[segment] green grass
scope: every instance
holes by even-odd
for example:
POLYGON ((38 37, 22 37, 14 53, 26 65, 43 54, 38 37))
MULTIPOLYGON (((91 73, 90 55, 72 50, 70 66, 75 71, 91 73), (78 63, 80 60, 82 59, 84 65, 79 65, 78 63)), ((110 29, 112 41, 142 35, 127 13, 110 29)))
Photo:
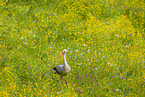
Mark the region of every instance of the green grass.
POLYGON ((144 17, 145 19, 144 11, 145 9, 143 0, 105 0, 40 0, 0 0, 0 62, 1 66, 0 71, 0 75, 1 97, 14 96, 18 97, 23 96, 54 97, 58 96, 67 97, 73 96, 86 97, 96 97, 100 96, 104 97, 113 96, 125 96, 132 97, 136 96, 141 97, 145 95, 144 91, 145 77, 145 60, 144 53, 145 35, 144 31, 145 25, 144 17), (69 49, 66 56, 67 56, 67 61, 71 68, 69 75, 65 77, 68 81, 68 86, 65 82, 61 83, 60 76, 51 71, 54 66, 63 64, 62 56, 60 59, 57 58, 61 53, 63 49, 69 49))

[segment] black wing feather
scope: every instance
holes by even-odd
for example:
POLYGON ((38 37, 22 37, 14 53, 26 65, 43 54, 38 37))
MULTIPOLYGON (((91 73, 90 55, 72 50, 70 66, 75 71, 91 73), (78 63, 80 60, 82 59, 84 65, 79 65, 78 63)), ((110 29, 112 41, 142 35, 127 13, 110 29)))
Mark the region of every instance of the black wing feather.
POLYGON ((60 74, 56 68, 55 66, 53 69, 54 70, 59 74, 60 74))

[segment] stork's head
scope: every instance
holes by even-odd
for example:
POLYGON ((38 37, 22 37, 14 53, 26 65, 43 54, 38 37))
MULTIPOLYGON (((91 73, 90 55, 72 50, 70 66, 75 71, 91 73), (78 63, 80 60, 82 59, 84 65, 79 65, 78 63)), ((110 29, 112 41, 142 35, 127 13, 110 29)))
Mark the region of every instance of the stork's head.
POLYGON ((65 49, 64 48, 63 53, 66 53, 67 51, 67 49, 65 49))
POLYGON ((68 49, 64 49, 62 53, 58 58, 65 54, 66 54, 67 50, 68 49))

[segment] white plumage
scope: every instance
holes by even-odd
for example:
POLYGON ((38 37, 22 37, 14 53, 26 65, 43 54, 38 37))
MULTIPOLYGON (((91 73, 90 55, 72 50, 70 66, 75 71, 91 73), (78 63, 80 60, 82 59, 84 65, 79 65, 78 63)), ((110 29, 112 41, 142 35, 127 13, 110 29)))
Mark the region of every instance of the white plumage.
MULTIPOLYGON (((65 48, 65 51, 64 49, 62 53, 59 57, 63 55, 64 64, 62 65, 58 65, 52 69, 55 71, 60 75, 61 79, 63 79, 62 76, 66 76, 70 71, 71 69, 66 60, 66 56, 67 50, 65 48)), ((67 81, 64 79, 66 82, 67 85, 67 81)))

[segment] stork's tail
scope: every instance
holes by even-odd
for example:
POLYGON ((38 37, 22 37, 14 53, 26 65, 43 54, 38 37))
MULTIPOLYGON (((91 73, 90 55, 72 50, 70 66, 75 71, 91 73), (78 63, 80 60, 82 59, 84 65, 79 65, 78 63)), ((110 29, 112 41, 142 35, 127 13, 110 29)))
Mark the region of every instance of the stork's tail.
POLYGON ((56 71, 56 67, 55 66, 52 70, 52 71, 56 71))
POLYGON ((52 71, 56 71, 59 75, 60 74, 56 68, 55 66, 52 70, 52 71))

